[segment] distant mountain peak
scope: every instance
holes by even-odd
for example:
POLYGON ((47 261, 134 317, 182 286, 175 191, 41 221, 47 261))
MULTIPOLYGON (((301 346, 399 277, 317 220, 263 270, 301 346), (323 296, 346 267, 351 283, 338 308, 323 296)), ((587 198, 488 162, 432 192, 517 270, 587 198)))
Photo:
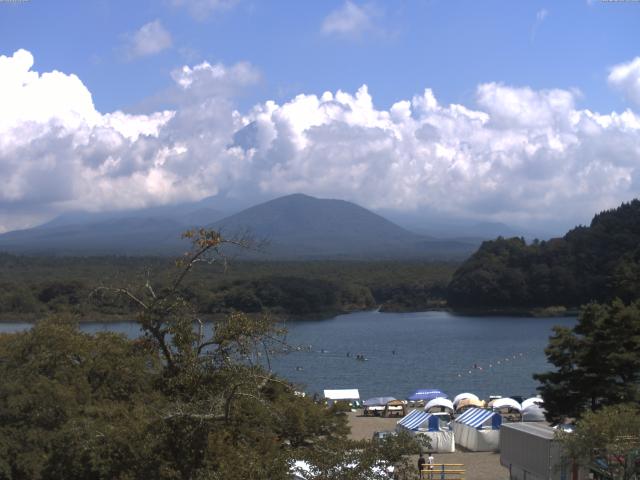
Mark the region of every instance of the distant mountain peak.
POLYGON ((217 221, 215 209, 204 203, 166 207, 158 207, 120 214, 79 214, 33 229, 0 235, 0 250, 24 253, 55 253, 73 255, 116 253, 177 255, 184 251, 185 243, 180 238, 180 233, 191 226, 204 225, 220 231, 227 237, 248 233, 258 239, 270 241, 265 255, 253 255, 259 259, 328 259, 459 258, 471 252, 473 246, 466 243, 442 240, 435 242, 432 238, 409 231, 367 209, 346 200, 317 198, 303 193, 292 193, 251 207, 217 221))

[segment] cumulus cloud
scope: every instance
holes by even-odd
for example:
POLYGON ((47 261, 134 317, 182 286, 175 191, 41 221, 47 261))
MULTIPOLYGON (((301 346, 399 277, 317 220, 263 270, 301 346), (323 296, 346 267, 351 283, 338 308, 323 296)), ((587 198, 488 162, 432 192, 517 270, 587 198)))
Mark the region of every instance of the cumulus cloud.
POLYGON ((137 31, 133 34, 127 36, 127 44, 125 48, 128 58, 132 59, 140 57, 154 55, 172 46, 172 38, 170 33, 165 29, 160 20, 157 19, 144 25, 137 31))
POLYGON ((325 34, 330 35, 334 34, 343 35, 358 35, 365 31, 373 27, 372 16, 372 12, 366 7, 357 5, 349 0, 347 0, 343 6, 333 11, 324 19, 321 30, 325 34))
POLYGON ((619 64, 612 68, 608 77, 609 84, 614 88, 620 91, 631 101, 639 105, 640 105, 640 57, 636 57, 631 61, 619 64))
POLYGON ((601 114, 576 107, 577 92, 559 89, 539 90, 488 82, 477 87, 475 105, 442 104, 430 89, 412 98, 398 101, 388 109, 377 108, 366 85, 354 92, 326 92, 321 95, 301 94, 281 104, 267 100, 242 113, 233 107, 238 86, 248 88, 260 79, 259 72, 250 64, 227 65, 204 63, 174 70, 175 109, 147 115, 97 112, 87 87, 76 76, 59 72, 36 73, 31 53, 21 50, 10 57, 0 56, 0 202, 0 228, 16 228, 40 216, 70 209, 113 210, 192 200, 216 194, 257 200, 294 192, 351 200, 368 207, 403 210, 424 209, 447 215, 516 222, 571 220, 635 197, 640 189, 640 117, 631 110, 601 114))
POLYGON ((179 90, 188 101, 213 97, 231 97, 240 90, 256 83, 260 80, 260 73, 255 67, 246 62, 240 62, 230 67, 219 63, 212 65, 206 61, 192 67, 184 66, 171 72, 171 76, 180 88, 179 90))
POLYGON ((540 91, 486 83, 477 88, 478 111, 461 105, 440 105, 430 89, 410 100, 396 103, 388 111, 376 109, 367 88, 363 87, 354 95, 342 92, 326 93, 321 97, 302 95, 280 106, 268 103, 248 116, 261 134, 254 135, 259 141, 246 151, 252 156, 252 163, 262 170, 256 177, 262 190, 281 193, 302 191, 323 196, 347 197, 371 207, 404 209, 429 208, 457 215, 474 215, 513 221, 559 216, 557 207, 562 205, 562 215, 576 215, 585 210, 594 211, 635 196, 640 181, 640 119, 632 113, 601 115, 585 110, 575 110, 573 92, 558 90, 540 91))
POLYGON ((227 10, 235 6, 238 2, 238 0, 173 0, 173 6, 186 8, 195 19, 202 21, 207 19, 214 12, 227 10))

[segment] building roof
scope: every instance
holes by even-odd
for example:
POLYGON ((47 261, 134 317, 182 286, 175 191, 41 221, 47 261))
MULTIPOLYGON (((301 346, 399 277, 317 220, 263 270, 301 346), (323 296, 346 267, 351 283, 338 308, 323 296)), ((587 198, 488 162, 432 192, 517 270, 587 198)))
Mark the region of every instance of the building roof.
POLYGON ((507 428, 518 430, 535 436, 541 438, 549 440, 554 439, 555 435, 555 430, 551 427, 547 425, 537 423, 521 422, 513 422, 511 423, 502 424, 502 429, 507 428))
POLYGON ((360 398, 358 389, 338 389, 336 390, 324 390, 324 398, 331 400, 359 400, 360 398))

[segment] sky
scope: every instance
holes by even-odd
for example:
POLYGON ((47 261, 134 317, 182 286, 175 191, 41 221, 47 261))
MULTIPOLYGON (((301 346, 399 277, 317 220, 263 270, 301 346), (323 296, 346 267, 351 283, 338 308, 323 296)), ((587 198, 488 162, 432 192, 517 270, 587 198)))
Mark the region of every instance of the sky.
POLYGON ((298 191, 323 198, 341 198, 377 210, 417 216, 502 222, 559 231, 590 220, 594 213, 638 197, 640 189, 640 1, 567 0, 562 2, 471 0, 326 1, 188 0, 84 1, 0 0, 0 232, 29 227, 69 211, 110 211, 189 202, 215 195, 223 210, 227 204, 250 204, 298 191))

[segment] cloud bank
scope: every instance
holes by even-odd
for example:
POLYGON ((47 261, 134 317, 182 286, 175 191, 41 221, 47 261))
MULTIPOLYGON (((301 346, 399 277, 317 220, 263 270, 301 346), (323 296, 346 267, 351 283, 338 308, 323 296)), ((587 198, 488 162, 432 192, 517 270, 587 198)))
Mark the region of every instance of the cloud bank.
POLYGON ((640 189, 640 116, 631 110, 601 114, 576 107, 577 92, 562 89, 542 90, 491 83, 478 85, 473 106, 441 104, 430 89, 385 109, 376 108, 366 85, 354 93, 338 91, 296 96, 282 105, 269 100, 241 113, 232 106, 238 88, 249 88, 261 79, 258 70, 248 63, 185 66, 172 72, 176 108, 147 115, 97 112, 90 93, 77 76, 54 71, 41 74, 33 71, 33 55, 22 49, 10 56, 0 56, 0 162, 0 230, 21 227, 66 210, 88 209, 93 211, 133 208, 198 199, 214 194, 259 199, 296 192, 355 201, 367 207, 403 210, 425 209, 447 215, 523 223, 579 218, 637 196, 640 189))

